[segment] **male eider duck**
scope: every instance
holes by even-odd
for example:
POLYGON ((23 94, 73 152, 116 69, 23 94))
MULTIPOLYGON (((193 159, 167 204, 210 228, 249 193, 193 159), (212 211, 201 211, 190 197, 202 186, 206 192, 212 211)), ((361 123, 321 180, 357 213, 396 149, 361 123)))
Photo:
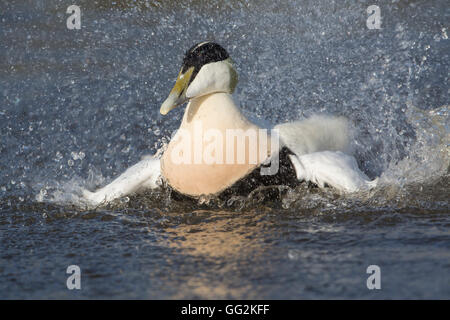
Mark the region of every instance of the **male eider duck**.
POLYGON ((238 76, 228 52, 216 42, 201 42, 190 48, 185 55, 182 65, 174 86, 169 95, 160 108, 160 113, 165 116, 174 108, 188 102, 181 124, 160 159, 147 157, 128 169, 121 175, 108 185, 94 192, 84 190, 83 195, 88 204, 100 205, 135 192, 160 187, 162 182, 177 192, 190 197, 211 196, 218 195, 231 188, 239 189, 244 181, 250 177, 253 182, 259 180, 266 183, 293 181, 310 181, 321 187, 330 186, 342 192, 352 192, 371 188, 376 185, 376 180, 370 181, 366 175, 360 171, 354 158, 347 154, 349 142, 346 118, 317 116, 301 121, 280 124, 271 128, 264 128, 246 118, 233 101, 232 94, 238 82, 238 76))

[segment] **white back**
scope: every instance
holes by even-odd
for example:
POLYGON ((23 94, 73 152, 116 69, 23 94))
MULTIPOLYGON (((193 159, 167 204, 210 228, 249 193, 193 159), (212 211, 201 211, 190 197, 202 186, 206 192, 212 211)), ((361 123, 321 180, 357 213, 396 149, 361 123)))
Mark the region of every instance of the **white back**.
POLYGON ((349 150, 349 135, 348 120, 343 117, 333 117, 320 115, 316 115, 304 120, 276 125, 274 128, 279 130, 279 135, 282 141, 280 141, 298 156, 305 154, 326 150, 348 152, 349 150))

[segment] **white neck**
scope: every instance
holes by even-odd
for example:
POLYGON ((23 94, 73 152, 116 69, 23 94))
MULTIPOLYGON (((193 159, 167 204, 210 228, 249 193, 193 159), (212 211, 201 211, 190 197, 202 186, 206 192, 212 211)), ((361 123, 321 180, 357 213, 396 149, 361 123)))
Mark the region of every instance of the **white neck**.
POLYGON ((204 129, 217 129, 221 131, 234 128, 247 128, 254 125, 246 118, 235 104, 230 93, 218 92, 191 99, 186 108, 180 128, 189 127, 196 121, 201 121, 204 125, 204 129))

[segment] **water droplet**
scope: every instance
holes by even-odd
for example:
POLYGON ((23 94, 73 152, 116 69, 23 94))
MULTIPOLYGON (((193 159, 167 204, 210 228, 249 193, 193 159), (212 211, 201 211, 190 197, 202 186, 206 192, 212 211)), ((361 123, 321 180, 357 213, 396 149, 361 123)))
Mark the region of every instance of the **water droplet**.
POLYGON ((299 258, 299 254, 293 250, 289 250, 288 253, 288 258, 291 260, 297 260, 299 258))

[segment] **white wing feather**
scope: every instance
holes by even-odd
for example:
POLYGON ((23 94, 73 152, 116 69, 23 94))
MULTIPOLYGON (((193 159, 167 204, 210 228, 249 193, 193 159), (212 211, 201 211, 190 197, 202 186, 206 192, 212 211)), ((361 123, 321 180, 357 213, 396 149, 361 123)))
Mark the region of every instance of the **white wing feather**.
POLYGON ((342 152, 348 152, 349 148, 349 134, 348 121, 342 117, 314 116, 305 120, 281 124, 274 127, 279 130, 279 134, 282 144, 288 147, 296 155, 291 155, 290 159, 294 167, 299 180, 304 180, 313 182, 322 187, 328 185, 333 187, 342 192, 355 192, 361 190, 366 190, 375 187, 377 183, 377 179, 372 181, 359 169, 355 158, 342 152))
POLYGON ((307 119, 298 121, 275 125, 274 129, 278 129, 279 135, 282 143, 298 156, 321 151, 337 151, 348 152, 349 146, 349 135, 348 120, 343 117, 332 117, 320 115, 316 115, 307 119))
POLYGON ((95 206, 112 201, 112 200, 123 197, 143 189, 156 188, 158 187, 157 182, 161 174, 160 169, 160 159, 145 158, 128 169, 108 185, 94 192, 86 190, 83 191, 83 196, 87 203, 95 206))
POLYGON ((343 153, 339 151, 335 152, 331 151, 323 151, 300 156, 294 155, 290 155, 290 159, 294 167, 299 180, 311 181, 323 188, 326 184, 344 192, 353 192, 370 189, 376 186, 377 180, 371 181, 358 167, 354 157, 343 153))

